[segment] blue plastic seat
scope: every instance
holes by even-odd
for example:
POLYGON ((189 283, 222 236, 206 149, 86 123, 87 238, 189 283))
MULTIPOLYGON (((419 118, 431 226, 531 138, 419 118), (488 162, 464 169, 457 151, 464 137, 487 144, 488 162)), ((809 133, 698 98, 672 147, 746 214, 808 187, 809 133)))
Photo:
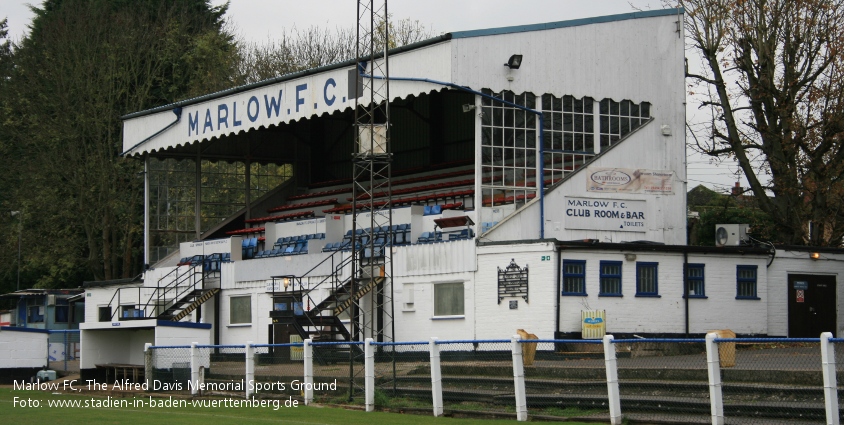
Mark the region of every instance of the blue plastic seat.
POLYGON ((431 207, 427 205, 425 206, 424 207, 424 216, 432 215, 431 214, 431 207))
POLYGON ((430 215, 438 215, 442 213, 442 209, 441 205, 435 205, 431 207, 430 211, 430 215))

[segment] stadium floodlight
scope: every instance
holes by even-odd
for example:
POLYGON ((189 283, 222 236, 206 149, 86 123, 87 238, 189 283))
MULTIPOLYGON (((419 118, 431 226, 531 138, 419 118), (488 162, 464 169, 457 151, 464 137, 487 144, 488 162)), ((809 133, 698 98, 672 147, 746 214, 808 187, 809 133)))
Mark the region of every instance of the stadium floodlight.
POLYGON ((520 66, 522 61, 523 56, 520 54, 513 54, 515 55, 511 55, 507 62, 503 65, 508 67, 511 69, 519 69, 520 66))

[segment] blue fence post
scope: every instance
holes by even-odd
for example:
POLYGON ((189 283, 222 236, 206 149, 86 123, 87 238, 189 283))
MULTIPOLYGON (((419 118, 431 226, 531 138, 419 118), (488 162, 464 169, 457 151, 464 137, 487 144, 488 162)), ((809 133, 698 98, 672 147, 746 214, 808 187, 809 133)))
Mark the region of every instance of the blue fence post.
POLYGON ((706 355, 710 394, 711 411, 712 425, 723 425, 725 420, 723 407, 722 390, 720 370, 720 362, 718 345, 714 340, 719 336, 715 333, 708 333, 706 336, 706 355))
POLYGON ((433 337, 429 340, 430 362, 432 390, 433 416, 438 417, 443 415, 442 374, 441 376, 440 355, 439 347, 437 344, 439 338, 433 337))
POLYGON ((831 332, 825 332, 820 335, 823 379, 824 387, 825 401, 826 421, 827 425, 839 425, 839 412, 837 392, 835 353, 834 345, 830 343, 830 338, 834 338, 831 332))
POLYGON ((374 351, 372 343, 374 339, 370 338, 366 338, 364 342, 365 366, 365 409, 368 413, 374 411, 374 351))
POLYGON ((605 335, 603 338, 603 343, 605 362, 606 376, 610 422, 613 425, 621 425, 622 421, 619 386, 618 379, 616 350, 613 344, 614 337, 611 335, 605 335))
POLYGON ((67 371, 68 369, 67 365, 69 349, 68 338, 68 333, 66 332, 62 332, 63 336, 64 362, 64 370, 67 371))
POLYGON ((313 400, 313 350, 312 341, 310 338, 303 341, 303 348, 304 376, 303 378, 305 386, 304 399, 304 404, 309 405, 313 400))
POLYGON ((513 365, 516 415, 518 421, 527 421, 528 417, 527 410, 526 396, 523 361, 522 348, 519 335, 514 335, 511 340, 513 365))

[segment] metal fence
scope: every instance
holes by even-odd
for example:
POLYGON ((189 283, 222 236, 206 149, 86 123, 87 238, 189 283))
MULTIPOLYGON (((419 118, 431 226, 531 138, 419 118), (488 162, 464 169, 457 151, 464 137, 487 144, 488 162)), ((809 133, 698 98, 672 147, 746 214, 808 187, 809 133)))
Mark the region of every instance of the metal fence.
POLYGON ((256 345, 148 347, 145 357, 149 390, 199 395, 296 398, 306 403, 363 404, 368 412, 378 407, 434 413, 477 414, 518 418, 604 420, 616 425, 626 419, 639 422, 742 424, 767 424, 842 423, 842 406, 843 340, 825 336, 819 339, 750 339, 722 338, 710 333, 706 339, 615 339, 610 335, 601 340, 479 340, 396 342, 312 342, 256 345))
POLYGON ((79 372, 80 338, 80 332, 77 328, 73 330, 48 330, 48 349, 47 358, 49 363, 48 368, 52 370, 61 371, 68 373, 72 373, 79 372))

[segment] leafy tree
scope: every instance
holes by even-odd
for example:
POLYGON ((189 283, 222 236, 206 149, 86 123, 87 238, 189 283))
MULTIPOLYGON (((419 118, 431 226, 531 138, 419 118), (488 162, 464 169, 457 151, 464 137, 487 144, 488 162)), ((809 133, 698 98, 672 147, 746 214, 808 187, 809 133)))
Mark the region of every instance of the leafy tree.
POLYGON ((31 7, 35 15, 29 33, 12 52, 13 69, 5 86, 1 111, 3 134, 0 144, 11 151, 13 160, 0 178, 10 193, 7 208, 24 211, 27 283, 45 287, 75 285, 82 279, 109 279, 132 276, 140 271, 143 204, 141 162, 122 158, 121 115, 172 102, 231 85, 235 50, 231 35, 224 30, 226 5, 212 8, 207 0, 46 0, 41 7, 31 7))
POLYGON ((751 197, 743 195, 729 195, 721 194, 700 185, 687 192, 687 210, 699 213, 698 218, 690 220, 689 229, 690 244, 700 246, 715 246, 715 228, 717 224, 749 224, 748 234, 758 241, 771 241, 777 237, 777 229, 765 213, 758 208, 751 197))
POLYGON ((706 97, 700 106, 711 110, 711 120, 692 130, 704 132, 708 136, 696 138, 696 146, 707 155, 736 159, 746 178, 757 205, 770 219, 776 230, 772 242, 840 246, 843 238, 843 77, 843 0, 680 0, 687 13, 686 31, 690 44, 702 57, 704 73, 687 75, 706 97))

